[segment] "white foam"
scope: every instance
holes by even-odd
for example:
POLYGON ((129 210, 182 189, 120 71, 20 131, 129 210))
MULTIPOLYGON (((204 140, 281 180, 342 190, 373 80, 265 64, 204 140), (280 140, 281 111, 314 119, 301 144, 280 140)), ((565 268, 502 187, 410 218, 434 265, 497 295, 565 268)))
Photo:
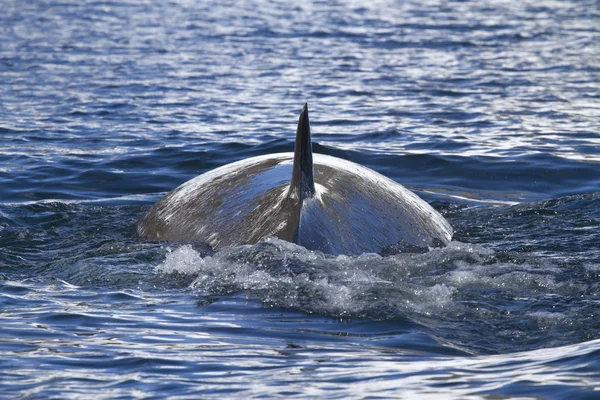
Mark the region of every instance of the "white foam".
POLYGON ((172 251, 169 248, 164 262, 156 267, 156 270, 161 273, 171 273, 176 272, 184 274, 192 274, 198 272, 206 262, 200 255, 199 253, 192 249, 192 245, 184 245, 172 251))
POLYGON ((485 301, 478 305, 476 299, 500 296, 521 303, 540 304, 552 296, 572 295, 572 291, 581 290, 575 284, 556 280, 555 275, 560 269, 551 263, 493 262, 494 252, 479 246, 454 241, 446 248, 436 249, 424 254, 402 254, 386 257, 375 254, 365 254, 358 256, 334 256, 308 250, 300 246, 269 236, 258 244, 228 248, 203 257, 188 244, 167 253, 164 262, 157 267, 157 272, 165 274, 177 273, 189 275, 192 281, 190 288, 203 295, 230 293, 240 293, 269 305, 325 315, 383 318, 405 316, 426 324, 434 317, 436 321, 455 320, 461 315, 475 323, 480 319, 501 319, 518 325, 524 317, 544 329, 569 323, 571 317, 557 312, 538 311, 517 315, 487 306, 485 301))

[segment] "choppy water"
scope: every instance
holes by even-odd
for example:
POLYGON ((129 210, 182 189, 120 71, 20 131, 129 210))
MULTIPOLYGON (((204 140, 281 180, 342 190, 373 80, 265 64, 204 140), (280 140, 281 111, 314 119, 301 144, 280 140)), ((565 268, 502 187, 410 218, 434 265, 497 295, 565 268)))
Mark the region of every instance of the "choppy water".
POLYGON ((490 397, 597 398, 600 384, 600 8, 596 1, 413 2, 409 1, 272 2, 136 1, 6 1, 0 15, 0 398, 266 397, 377 398, 426 396, 447 398, 490 397), (134 236, 135 223, 161 195, 200 173, 245 157, 292 150, 297 117, 304 102, 309 101, 315 151, 362 163, 411 188, 442 212, 455 228, 455 239, 448 248, 417 255, 337 257, 323 255, 274 239, 213 253, 187 245, 147 243, 134 236))

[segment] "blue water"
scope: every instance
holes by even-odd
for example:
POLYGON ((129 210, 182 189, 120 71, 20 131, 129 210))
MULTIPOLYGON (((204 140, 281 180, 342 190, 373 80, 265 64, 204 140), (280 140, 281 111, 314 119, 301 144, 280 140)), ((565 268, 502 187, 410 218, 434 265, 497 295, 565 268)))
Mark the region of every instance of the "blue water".
POLYGON ((386 1, 290 2, 137 1, 3 0, 0 15, 0 398, 247 398, 251 397, 356 398, 598 398, 600 387, 600 10, 598 1, 386 1), (310 103, 314 150, 364 164, 412 189, 446 216, 456 231, 450 247, 416 255, 331 257, 271 238, 257 244, 212 252, 191 245, 145 242, 134 235, 136 222, 162 195, 196 175, 245 157, 292 150, 296 120, 304 102, 310 103))

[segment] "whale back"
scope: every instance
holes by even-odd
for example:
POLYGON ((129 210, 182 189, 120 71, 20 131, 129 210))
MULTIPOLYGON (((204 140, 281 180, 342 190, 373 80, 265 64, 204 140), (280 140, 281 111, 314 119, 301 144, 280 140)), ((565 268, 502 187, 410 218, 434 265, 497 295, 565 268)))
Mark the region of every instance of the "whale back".
POLYGON ((181 185, 156 203, 138 224, 138 234, 151 240, 172 241, 197 241, 205 243, 216 249, 227 246, 256 243, 265 236, 275 236, 281 239, 299 244, 307 248, 333 254, 360 254, 366 252, 388 253, 422 251, 428 248, 445 245, 452 239, 452 229, 448 222, 427 203, 399 184, 363 166, 337 158, 319 154, 313 156, 307 105, 305 104, 299 119, 294 153, 283 153, 256 157, 230 164, 201 175, 181 185))
POLYGON ((199 241, 207 243, 214 249, 239 244, 251 244, 256 243, 265 236, 275 236, 293 243, 297 235, 299 200, 288 196, 289 180, 292 170, 292 152, 255 157, 230 164, 199 176, 183 184, 158 201, 142 219, 138 225, 138 234, 151 240, 170 241, 199 241))
POLYGON ((316 195, 312 198, 303 200, 297 243, 311 249, 315 249, 334 254, 360 254, 364 252, 389 252, 420 251, 428 248, 446 245, 452 238, 452 229, 448 222, 427 203, 415 194, 396 182, 372 170, 358 164, 330 156, 315 154, 315 179, 316 195))
POLYGON ((256 243, 265 236, 272 236, 331 254, 360 254, 365 252, 410 251, 448 244, 452 235, 452 229, 446 220, 427 203, 399 184, 359 164, 326 155, 313 154, 315 194, 311 197, 301 199, 289 195, 290 187, 289 178, 293 169, 293 153, 282 153, 251 158, 221 167, 188 181, 161 199, 140 222, 137 233, 152 240, 173 241, 198 241, 206 243, 215 249, 235 245, 256 243))

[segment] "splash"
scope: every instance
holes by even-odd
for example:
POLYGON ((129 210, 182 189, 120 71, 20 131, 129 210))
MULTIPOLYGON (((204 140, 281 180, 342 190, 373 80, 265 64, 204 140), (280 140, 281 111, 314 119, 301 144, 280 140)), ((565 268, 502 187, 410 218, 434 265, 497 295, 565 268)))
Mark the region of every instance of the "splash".
POLYGON ((362 318, 372 320, 409 320, 430 331, 433 335, 461 346, 486 352, 504 351, 503 347, 510 343, 511 348, 524 349, 540 347, 540 341, 552 346, 590 338, 573 336, 587 331, 582 328, 581 315, 589 312, 589 303, 584 298, 595 283, 573 279, 573 270, 547 260, 510 253, 493 251, 482 246, 454 241, 445 248, 435 249, 423 254, 402 254, 385 257, 375 254, 365 254, 358 256, 331 256, 273 238, 267 238, 256 245, 235 247, 204 256, 188 244, 169 251, 164 262, 155 268, 168 279, 174 275, 187 277, 186 286, 201 296, 225 296, 234 294, 261 301, 265 306, 297 310, 308 313, 341 318, 362 318))
POLYGON ((455 306, 455 293, 460 286, 468 285, 477 281, 477 273, 467 269, 482 262, 494 253, 480 246, 454 242, 446 248, 434 250, 425 254, 408 254, 385 257, 375 254, 365 254, 358 256, 333 256, 308 250, 302 247, 274 238, 267 238, 257 245, 234 247, 203 257, 190 245, 185 245, 169 251, 164 262, 156 267, 160 274, 182 274, 195 277, 190 287, 202 295, 221 295, 243 292, 248 296, 273 306, 299 309, 306 312, 329 315, 392 318, 410 311, 430 315, 455 306))

